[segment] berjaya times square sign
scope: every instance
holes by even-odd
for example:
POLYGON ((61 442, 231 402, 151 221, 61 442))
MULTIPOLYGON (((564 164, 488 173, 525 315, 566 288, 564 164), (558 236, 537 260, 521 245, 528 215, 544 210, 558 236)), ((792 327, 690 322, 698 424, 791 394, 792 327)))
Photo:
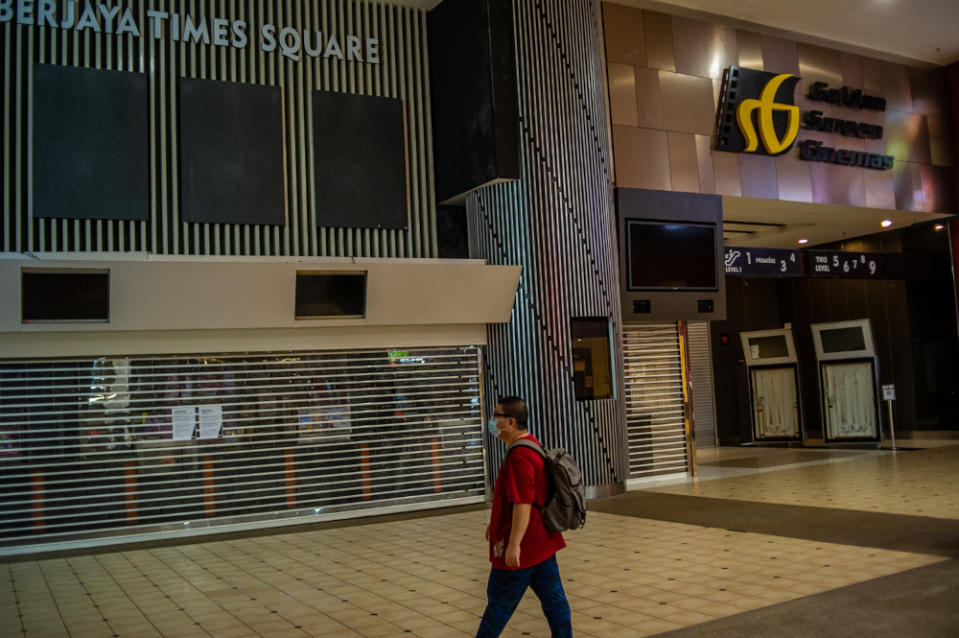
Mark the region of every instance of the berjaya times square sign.
MULTIPOLYGON (((51 28, 140 37, 144 31, 156 41, 165 37, 176 42, 194 43, 241 49, 250 45, 249 22, 242 20, 195 18, 191 15, 150 9, 146 10, 146 25, 138 24, 130 8, 123 10, 100 3, 86 2, 81 8, 76 0, 0 0, 0 24, 11 22, 22 25, 46 26, 51 28)), ((325 41, 322 33, 265 23, 259 30, 259 45, 261 50, 268 52, 279 51, 283 56, 298 62, 304 56, 329 58, 379 64, 379 39, 347 35, 341 42, 335 34, 327 34, 325 41)))

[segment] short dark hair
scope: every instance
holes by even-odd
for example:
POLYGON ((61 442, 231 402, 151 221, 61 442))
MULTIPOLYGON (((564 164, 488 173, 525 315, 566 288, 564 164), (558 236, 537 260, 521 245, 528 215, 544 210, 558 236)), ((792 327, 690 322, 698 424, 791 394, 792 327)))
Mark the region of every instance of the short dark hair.
POLYGON ((518 428, 525 431, 527 428, 528 412, 526 403, 522 398, 514 396, 505 396, 498 399, 498 403, 502 408, 504 413, 508 416, 516 420, 518 428))

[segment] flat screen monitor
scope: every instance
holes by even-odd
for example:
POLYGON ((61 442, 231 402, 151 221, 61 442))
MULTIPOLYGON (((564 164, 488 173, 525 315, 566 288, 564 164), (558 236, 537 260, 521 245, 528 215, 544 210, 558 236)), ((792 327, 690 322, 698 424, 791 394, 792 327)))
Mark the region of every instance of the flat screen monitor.
POLYGON ((628 290, 717 290, 716 225, 707 223, 683 223, 648 220, 627 220, 626 225, 628 290))
POLYGON ((44 322, 109 322, 109 271, 84 271, 66 270, 60 271, 23 269, 21 273, 21 315, 23 323, 44 322))
POLYGON ((298 271, 296 275, 295 298, 295 319, 350 318, 363 318, 365 314, 366 286, 366 272, 318 272, 298 271))

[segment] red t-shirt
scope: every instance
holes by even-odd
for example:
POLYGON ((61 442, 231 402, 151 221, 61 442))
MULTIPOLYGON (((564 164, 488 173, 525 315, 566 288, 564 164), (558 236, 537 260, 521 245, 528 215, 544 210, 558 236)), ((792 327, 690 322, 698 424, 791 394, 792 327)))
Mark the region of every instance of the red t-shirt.
MULTIPOLYGON (((528 568, 547 560, 566 545, 561 533, 549 532, 543 524, 536 506, 545 504, 548 486, 544 459, 534 450, 526 447, 515 447, 507 456, 497 475, 491 512, 489 554, 493 568, 506 570, 528 568), (520 568, 508 567, 505 562, 505 552, 508 544, 512 522, 512 503, 535 504, 531 509, 529 524, 520 544, 520 568)), ((525 438, 538 442, 534 437, 528 434, 525 438)))

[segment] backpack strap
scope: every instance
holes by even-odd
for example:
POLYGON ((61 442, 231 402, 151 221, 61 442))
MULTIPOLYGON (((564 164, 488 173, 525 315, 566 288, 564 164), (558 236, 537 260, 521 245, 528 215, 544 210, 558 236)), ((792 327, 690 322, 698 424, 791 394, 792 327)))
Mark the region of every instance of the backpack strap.
MULTIPOLYGON (((548 457, 542 447, 528 438, 524 437, 516 440, 508 446, 506 456, 516 447, 524 447, 535 450, 543 459, 546 464, 548 461, 548 457)), ((533 504, 537 511, 541 511, 545 504, 542 506, 538 505, 534 500, 533 504)), ((549 487, 548 483, 549 479, 548 475, 549 471, 547 466, 547 501, 549 498, 549 487)))
POLYGON ((507 455, 516 447, 526 447, 535 450, 543 457, 544 461, 548 458, 542 447, 528 438, 524 437, 517 440, 510 444, 507 450, 507 455))

